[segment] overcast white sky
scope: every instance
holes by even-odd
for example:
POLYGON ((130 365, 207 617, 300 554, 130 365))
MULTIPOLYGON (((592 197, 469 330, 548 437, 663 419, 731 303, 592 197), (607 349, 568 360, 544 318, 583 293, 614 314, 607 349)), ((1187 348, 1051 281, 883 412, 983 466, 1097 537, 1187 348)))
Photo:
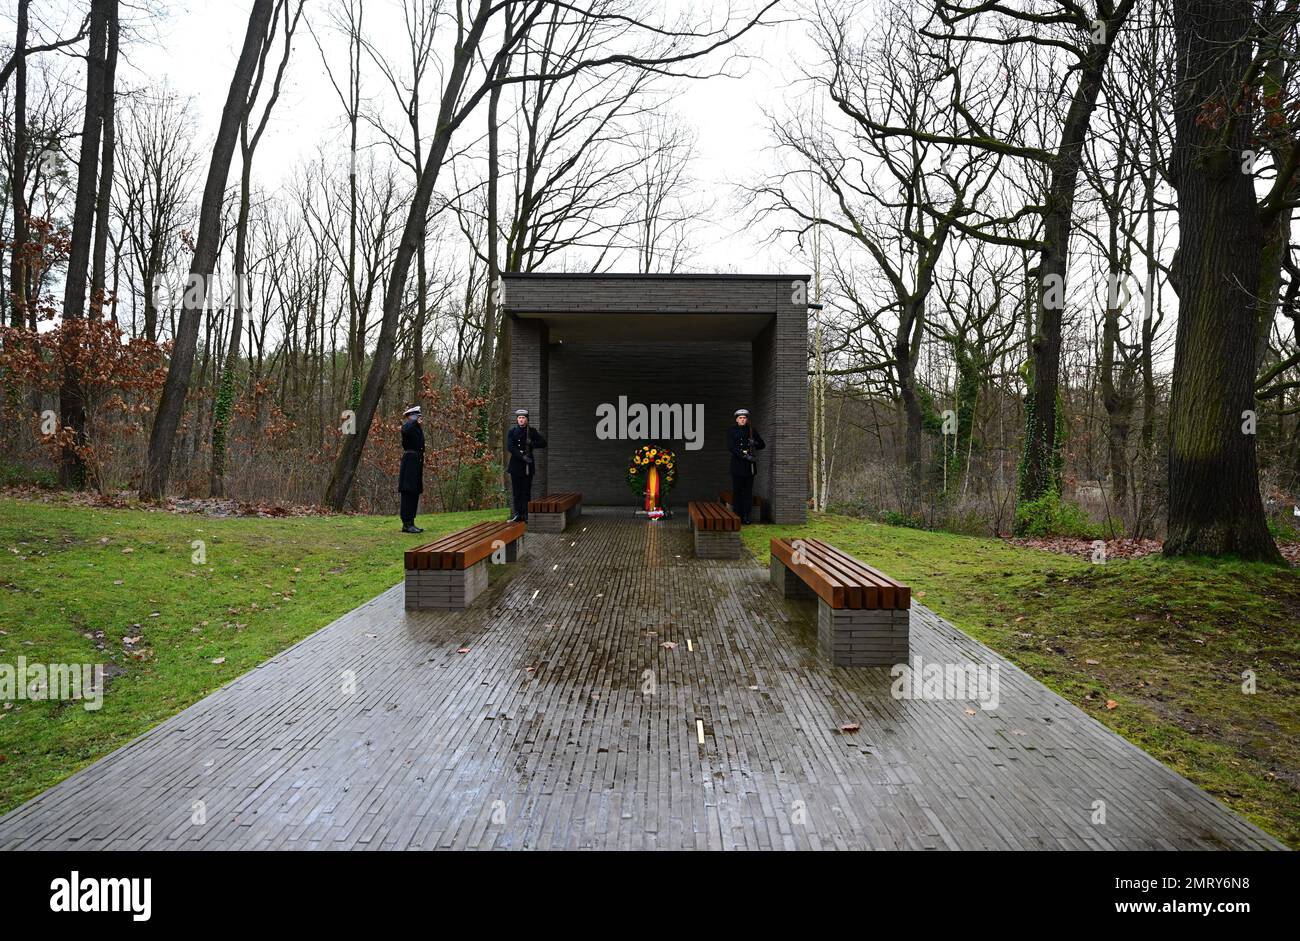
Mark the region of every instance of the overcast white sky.
MULTIPOLYGON (((761 271, 808 271, 808 263, 762 241, 763 234, 746 227, 732 184, 752 179, 771 163, 763 108, 780 110, 794 96, 790 82, 797 78, 799 57, 810 48, 801 23, 778 23, 744 37, 742 49, 751 58, 733 68, 744 76, 686 82, 677 103, 679 116, 698 131, 698 150, 693 175, 717 199, 713 217, 695 235, 700 250, 691 266, 700 270, 761 271)), ((167 15, 142 28, 142 38, 158 35, 155 44, 134 43, 127 51, 130 66, 122 76, 123 85, 159 87, 165 82, 179 93, 193 97, 201 125, 200 140, 206 145, 213 135, 247 23, 251 2, 198 2, 184 0, 166 3, 167 15)), ((254 176, 269 189, 299 162, 314 156, 322 142, 336 141, 339 154, 344 145, 339 101, 324 71, 316 45, 305 29, 300 28, 284 93, 258 152, 254 176)), ((366 32, 382 50, 385 36, 391 34, 394 56, 406 55, 400 20, 391 19, 401 0, 366 0, 366 32)), ((328 51, 331 32, 326 14, 332 0, 309 0, 306 11, 328 51)), ((380 99, 387 89, 372 63, 363 60, 363 93, 380 99)), ((769 18, 794 18, 792 3, 769 18)), ((339 46, 338 65, 346 73, 346 50, 339 46)), ((467 127, 466 140, 481 131, 467 127)))

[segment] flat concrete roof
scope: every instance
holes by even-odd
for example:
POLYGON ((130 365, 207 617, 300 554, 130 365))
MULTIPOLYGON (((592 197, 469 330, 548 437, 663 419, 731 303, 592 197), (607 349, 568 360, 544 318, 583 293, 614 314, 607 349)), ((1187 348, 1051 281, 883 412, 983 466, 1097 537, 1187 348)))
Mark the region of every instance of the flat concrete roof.
POLYGON ((777 311, 795 305, 793 285, 810 280, 808 274, 714 274, 560 273, 503 273, 503 311, 512 318, 545 321, 551 342, 592 340, 647 339, 698 341, 752 340, 769 324, 777 311))
POLYGON ((514 272, 504 273, 500 277, 507 279, 564 279, 585 280, 614 279, 675 280, 798 280, 811 281, 811 274, 777 274, 767 273, 755 274, 733 273, 589 273, 543 272, 514 272))

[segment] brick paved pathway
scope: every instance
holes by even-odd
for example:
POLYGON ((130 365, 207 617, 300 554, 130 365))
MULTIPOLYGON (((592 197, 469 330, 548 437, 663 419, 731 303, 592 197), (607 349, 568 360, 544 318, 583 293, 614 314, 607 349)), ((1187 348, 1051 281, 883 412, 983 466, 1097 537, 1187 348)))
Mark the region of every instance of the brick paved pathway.
POLYGON ((815 606, 778 599, 755 560, 696 561, 683 517, 661 525, 593 513, 566 535, 531 535, 525 560, 493 571, 491 587, 468 612, 405 614, 399 585, 0 819, 0 848, 988 848, 1277 848, 1275 841, 922 606, 914 608, 912 650, 929 662, 975 662, 999 667, 1000 705, 992 712, 967 702, 894 700, 888 670, 830 668, 815 655, 815 606), (1096 801, 1105 802, 1105 824, 1092 824, 1096 801), (207 822, 192 822, 201 800, 207 822))

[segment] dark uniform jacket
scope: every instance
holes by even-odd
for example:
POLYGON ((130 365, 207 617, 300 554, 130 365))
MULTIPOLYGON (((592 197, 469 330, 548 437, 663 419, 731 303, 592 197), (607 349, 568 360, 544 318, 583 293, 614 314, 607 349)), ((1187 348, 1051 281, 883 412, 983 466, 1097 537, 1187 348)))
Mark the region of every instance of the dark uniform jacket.
POLYGON ((756 475, 756 464, 747 460, 746 456, 765 448, 765 443, 761 437, 748 423, 744 428, 734 424, 729 430, 727 436, 728 448, 730 452, 730 473, 734 476, 756 475))
POLYGON ((507 470, 510 475, 529 475, 533 474, 532 450, 546 448, 546 440, 531 426, 521 427, 517 424, 509 429, 507 436, 507 450, 509 454, 509 461, 507 470))
POLYGON ((410 493, 422 493, 423 489, 422 469, 425 445, 422 427, 415 418, 409 418, 401 427, 401 437, 403 452, 400 465, 398 491, 410 493))

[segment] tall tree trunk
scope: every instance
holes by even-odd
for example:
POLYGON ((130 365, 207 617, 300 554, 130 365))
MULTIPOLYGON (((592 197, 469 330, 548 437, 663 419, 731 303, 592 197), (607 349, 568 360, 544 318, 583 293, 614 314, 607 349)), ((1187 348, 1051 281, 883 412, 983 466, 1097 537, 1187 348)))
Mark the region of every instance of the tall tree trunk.
POLYGON ((1096 50, 1080 69, 1080 82, 1066 116, 1047 195, 1043 240, 1038 269, 1037 323, 1031 342, 1032 369, 1025 439, 1025 450, 1019 492, 1021 500, 1032 500, 1060 487, 1057 470, 1061 443, 1056 438, 1062 328, 1074 198, 1080 172, 1082 153, 1101 87, 1106 59, 1113 37, 1109 37, 1100 50, 1096 50))
MULTIPOLYGON (((97 183, 106 76, 105 48, 112 0, 92 0, 87 64, 86 102, 83 121, 70 251, 66 271, 63 317, 66 323, 84 318, 87 280, 94 230, 94 216, 98 190, 97 183)), ((79 373, 74 363, 65 362, 60 391, 60 421, 62 428, 73 433, 72 441, 65 443, 60 460, 60 482, 62 486, 81 488, 85 482, 85 464, 77 449, 85 443, 85 406, 79 373)))
POLYGON ((1037 321, 1030 345, 1032 369, 1030 391, 1026 401, 1026 430, 1019 488, 1020 500, 1033 500, 1059 487, 1059 451, 1057 409, 1065 286, 1069 264, 1069 239, 1073 221, 1073 205, 1083 154, 1110 52, 1132 9, 1132 3, 1121 3, 1105 26, 1105 35, 1091 46, 1079 65, 1079 81, 1067 110, 1054 160, 1050 166, 1050 177, 1043 220, 1044 228, 1038 267, 1037 321))
MULTIPOLYGON (((1116 382, 1116 355, 1121 342, 1117 299, 1110 297, 1104 314, 1099 372, 1099 382, 1102 402, 1107 414, 1107 430, 1108 462, 1111 480, 1110 491, 1122 518, 1128 517, 1128 445, 1131 429, 1134 400, 1129 379, 1131 372, 1126 365, 1121 368, 1120 382, 1116 382)), ((1111 270, 1111 284, 1117 284, 1122 272, 1111 270)))
POLYGON ((1164 546, 1165 555, 1237 555, 1251 560, 1282 561, 1268 530, 1260 497, 1253 422, 1257 288, 1260 282, 1263 233, 1252 176, 1242 172, 1239 155, 1250 146, 1252 95, 1241 95, 1244 115, 1230 115, 1222 128, 1203 118, 1205 105, 1219 95, 1229 102, 1237 98, 1252 55, 1248 39, 1253 19, 1252 0, 1175 0, 1174 23, 1177 47, 1176 134, 1170 172, 1178 197, 1180 243, 1172 280, 1180 300, 1170 412, 1168 535, 1164 546))
POLYGON ((922 484, 921 442, 923 423, 923 414, 917 394, 913 366, 904 354, 895 361, 899 371, 899 381, 904 423, 904 487, 903 502, 905 510, 911 514, 919 509, 922 484))
POLYGON ((118 55, 119 35, 119 13, 117 0, 111 0, 108 12, 102 114, 103 133, 101 167, 96 212, 95 238, 91 270, 90 299, 90 315, 97 319, 101 316, 105 293, 106 257, 110 224, 110 203, 114 173, 115 143, 115 72, 118 55))
POLYGON ((433 140, 416 189, 412 197, 402 237, 395 253, 384 298, 383 318, 373 360, 357 412, 355 434, 344 436, 326 491, 325 502, 334 509, 341 510, 345 505, 357 472, 371 425, 390 372, 400 311, 410 266, 424 231, 431 197, 448 150, 454 128, 452 122, 471 61, 476 54, 492 8, 489 0, 481 0, 463 40, 458 44, 446 78, 433 140))
MULTIPOLYGON (((496 85, 489 91, 488 113, 488 182, 485 232, 488 244, 488 257, 483 326, 483 339, 479 368, 479 393, 487 400, 481 410, 480 420, 482 441, 490 448, 494 440, 502 459, 498 466, 504 468, 505 446, 504 431, 494 433, 494 427, 504 429, 506 425, 499 413, 508 407, 505 397, 505 384, 500 381, 496 369, 500 347, 495 343, 498 333, 505 335, 504 320, 498 325, 498 310, 501 300, 500 234, 498 230, 500 162, 499 157, 499 102, 503 87, 496 85)), ((506 10, 504 43, 510 41, 512 30, 510 11, 506 10)), ((498 75, 503 77, 509 71, 509 57, 502 60, 498 75)), ((504 481, 504 474, 499 474, 500 480, 504 481)))
POLYGON ((242 335, 243 320, 245 314, 247 233, 250 204, 251 174, 251 155, 246 152, 241 170, 240 200, 237 220, 234 264, 235 286, 232 308, 232 322, 228 344, 222 362, 213 414, 212 449, 209 480, 210 496, 224 497, 225 460, 227 448, 227 438, 234 397, 234 376, 242 335))
POLYGON ((349 118, 350 124, 349 221, 349 247, 348 270, 349 307, 352 336, 350 348, 351 356, 351 386, 350 407, 355 410, 358 406, 364 365, 365 325, 361 320, 356 284, 357 224, 357 157, 360 81, 361 8, 358 6, 358 17, 355 23, 350 20, 349 118))
POLYGON ((246 101, 261 47, 268 30, 273 8, 273 0, 254 0, 246 35, 223 110, 202 201, 196 246, 190 269, 190 285, 202 284, 204 291, 187 290, 166 379, 151 435, 141 498, 158 500, 164 495, 169 477, 174 441, 190 384, 198 333, 216 260, 221 232, 221 213, 228 174, 246 101))
POLYGON ((12 298, 11 327, 21 328, 25 325, 27 305, 27 272, 24 250, 28 236, 27 213, 23 190, 26 173, 26 160, 28 147, 26 117, 26 93, 27 81, 25 60, 27 44, 29 0, 18 0, 15 48, 15 73, 13 155, 11 165, 11 195, 14 218, 12 243, 10 247, 10 287, 12 298))
MULTIPOLYGON (((248 301, 251 295, 247 282, 247 239, 251 198, 251 169, 256 150, 278 98, 290 55, 292 38, 302 11, 303 0, 300 0, 291 20, 285 7, 284 50, 262 115, 250 138, 249 129, 251 114, 265 75, 266 57, 270 53, 269 42, 274 39, 274 32, 268 34, 268 44, 263 47, 257 75, 240 120, 241 167, 234 264, 235 278, 231 328, 225 352, 219 363, 219 375, 213 411, 209 488, 210 496, 223 497, 228 434, 234 399, 234 374, 238 359, 245 317, 249 316, 248 301)), ((277 0, 272 15, 276 17, 285 0, 277 0)), ((306 345, 310 348, 310 333, 306 345)))
MULTIPOLYGON (((412 403, 418 403, 422 391, 425 368, 424 341, 428 308, 427 245, 427 230, 421 232, 419 247, 417 253, 417 307, 412 339, 413 373, 412 403)), ((413 151, 415 167, 419 168, 422 164, 422 150, 419 120, 419 81, 414 81, 412 89, 410 120, 413 136, 413 151)))

